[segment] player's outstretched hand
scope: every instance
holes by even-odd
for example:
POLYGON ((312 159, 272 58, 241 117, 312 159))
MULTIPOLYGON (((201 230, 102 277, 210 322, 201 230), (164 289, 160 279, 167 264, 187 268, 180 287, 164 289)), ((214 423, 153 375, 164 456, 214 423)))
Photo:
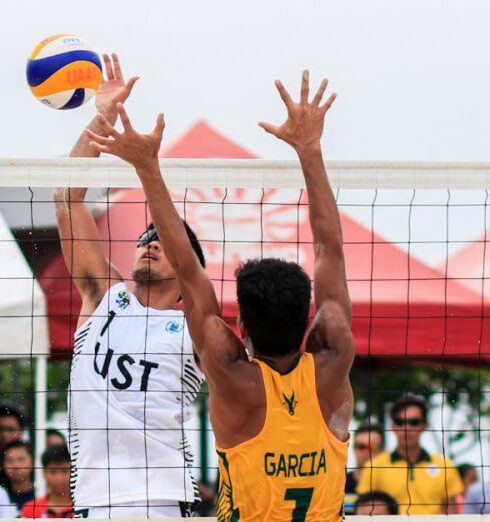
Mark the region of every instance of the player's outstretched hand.
POLYGON ((102 54, 106 74, 96 94, 95 101, 96 107, 98 112, 105 115, 114 115, 116 112, 116 103, 124 103, 129 96, 135 83, 139 79, 136 75, 125 82, 118 56, 113 53, 110 58, 108 54, 102 54))
POLYGON ((287 109, 287 119, 282 125, 278 126, 263 122, 258 124, 266 131, 289 144, 298 152, 312 146, 319 145, 323 131, 325 115, 333 103, 336 97, 336 93, 331 94, 327 100, 321 105, 322 99, 328 84, 328 80, 323 79, 318 90, 311 102, 308 101, 309 93, 309 70, 304 70, 302 76, 300 99, 298 103, 293 102, 288 92, 280 81, 276 80, 275 85, 287 109))
POLYGON ((146 168, 158 159, 158 154, 165 126, 163 114, 158 115, 155 128, 149 134, 141 134, 136 132, 133 128, 123 105, 119 102, 116 107, 124 129, 124 133, 120 133, 112 126, 104 115, 100 114, 97 117, 102 128, 107 137, 97 134, 88 129, 84 130, 91 140, 90 145, 100 152, 114 155, 126 161, 134 166, 137 170, 146 168))

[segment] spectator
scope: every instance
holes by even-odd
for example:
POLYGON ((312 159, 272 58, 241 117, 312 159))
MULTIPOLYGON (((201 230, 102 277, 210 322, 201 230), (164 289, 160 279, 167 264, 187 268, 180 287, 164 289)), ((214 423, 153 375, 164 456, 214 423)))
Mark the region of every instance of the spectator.
POLYGON ((50 445, 42 455, 42 463, 47 492, 45 496, 37 498, 25 504, 21 512, 21 518, 73 518, 73 509, 70 494, 70 456, 67 447, 64 445, 50 445))
POLYGON ((367 515, 371 516, 376 515, 398 515, 399 511, 398 503, 393 497, 382 491, 370 491, 359 496, 356 501, 354 508, 354 515, 367 515))
POLYGON ((470 464, 465 463, 457 466, 458 471, 464 487, 464 491, 463 494, 465 495, 469 487, 474 483, 478 482, 478 475, 475 467, 470 464))
POLYGON ((15 439, 2 448, 0 455, 0 486, 4 487, 7 491, 11 502, 17 505, 18 509, 21 510, 22 506, 27 502, 34 499, 35 495, 33 480, 33 456, 31 447, 27 442, 15 439))
POLYGON ((472 484, 468 487, 465 500, 463 511, 464 514, 490 514, 490 482, 484 482, 483 480, 472 484))
POLYGON ((429 454, 420 444, 420 436, 427 427, 427 407, 424 400, 410 394, 394 403, 390 413, 394 432, 397 439, 397 448, 392 452, 384 452, 374 458, 370 464, 366 464, 362 472, 357 490, 359 494, 374 490, 385 491, 397 500, 402 514, 449 514, 458 513, 457 496, 463 492, 463 484, 453 463, 441 455, 429 454))
POLYGON ((356 468, 347 473, 345 490, 344 511, 347 515, 354 513, 354 507, 357 497, 356 491, 362 467, 370 460, 382 451, 383 443, 383 428, 377 423, 365 419, 358 427, 355 432, 354 443, 353 445, 356 462, 356 468))
POLYGON ((460 514, 463 513, 466 495, 469 487, 472 483, 478 482, 478 477, 477 472, 474 466, 470 464, 465 463, 457 466, 458 471, 464 487, 464 491, 458 497, 458 511, 460 514))
POLYGON ((9 405, 0 405, 0 449, 12 441, 21 440, 23 431, 25 426, 25 418, 23 413, 18 409, 9 405))
POLYGON ((15 504, 11 503, 8 493, 4 488, 0 487, 0 519, 16 518, 18 514, 17 508, 15 504))
POLYGON ((51 428, 46 430, 46 447, 47 447, 55 445, 66 445, 66 440, 63 434, 59 431, 51 428))

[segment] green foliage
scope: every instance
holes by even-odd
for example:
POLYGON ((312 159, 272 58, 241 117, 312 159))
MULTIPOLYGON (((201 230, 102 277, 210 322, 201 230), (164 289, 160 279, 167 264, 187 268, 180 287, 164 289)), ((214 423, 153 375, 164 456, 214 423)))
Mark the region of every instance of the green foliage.
MULTIPOLYGON (((1 401, 15 405, 25 411, 29 420, 34 419, 35 379, 36 372, 35 365, 36 363, 30 359, 19 359, 15 360, 4 360, 0 361, 0 393, 1 401)), ((54 361, 50 360, 48 364, 48 375, 47 398, 48 420, 53 413, 66 411, 66 397, 69 378, 69 362, 65 361, 54 361)))

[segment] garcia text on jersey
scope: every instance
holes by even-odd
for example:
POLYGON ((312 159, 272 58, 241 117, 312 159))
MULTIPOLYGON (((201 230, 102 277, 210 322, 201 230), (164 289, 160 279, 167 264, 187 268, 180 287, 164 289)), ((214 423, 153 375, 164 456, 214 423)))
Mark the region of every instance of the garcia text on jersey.
POLYGON ((271 452, 264 453, 264 470, 267 476, 298 477, 302 477, 318 475, 321 473, 326 473, 326 460, 325 449, 301 454, 278 454, 271 452))

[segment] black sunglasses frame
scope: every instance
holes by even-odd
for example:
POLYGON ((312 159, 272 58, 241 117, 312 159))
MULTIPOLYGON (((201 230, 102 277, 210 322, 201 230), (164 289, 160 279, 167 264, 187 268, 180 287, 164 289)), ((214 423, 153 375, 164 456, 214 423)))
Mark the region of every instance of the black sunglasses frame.
POLYGON ((407 425, 411 427, 419 427, 423 425, 424 423, 423 419, 417 419, 407 418, 407 419, 400 417, 393 419, 393 421, 396 426, 401 427, 407 425))
POLYGON ((158 233, 157 233, 156 229, 148 229, 150 230, 146 230, 143 234, 141 234, 137 241, 137 247, 138 247, 149 244, 153 241, 159 241, 158 233))

